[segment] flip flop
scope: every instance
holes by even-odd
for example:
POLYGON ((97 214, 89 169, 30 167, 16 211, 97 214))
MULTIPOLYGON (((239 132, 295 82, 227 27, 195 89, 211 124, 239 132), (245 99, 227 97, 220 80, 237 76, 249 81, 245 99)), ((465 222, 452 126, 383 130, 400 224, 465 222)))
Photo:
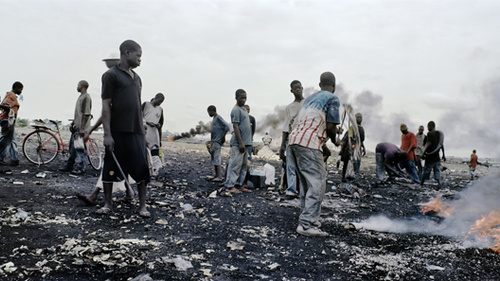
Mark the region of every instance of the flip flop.
POLYGON ((243 192, 236 188, 232 188, 227 191, 230 193, 238 194, 243 192))
POLYGON ((224 180, 221 178, 217 178, 219 177, 213 179, 210 181, 215 182, 221 182, 224 180))
POLYGON ((150 212, 146 210, 147 211, 139 211, 139 216, 145 218, 150 218, 151 216, 150 212))
POLYGON ((111 213, 111 209, 107 207, 103 207, 101 208, 96 210, 95 213, 101 215, 105 215, 111 213))
POLYGON ((77 198, 84 202, 88 205, 90 206, 94 206, 98 204, 97 203, 93 201, 90 200, 89 197, 83 194, 79 194, 78 193, 77 198))
POLYGON ((242 187, 239 189, 242 193, 243 192, 251 193, 252 191, 244 187, 242 187))

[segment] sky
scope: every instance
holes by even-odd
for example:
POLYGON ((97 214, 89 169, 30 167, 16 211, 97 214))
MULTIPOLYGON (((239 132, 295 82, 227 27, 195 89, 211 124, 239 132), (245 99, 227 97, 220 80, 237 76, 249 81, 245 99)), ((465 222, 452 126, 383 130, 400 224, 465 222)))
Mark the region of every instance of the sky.
POLYGON ((476 148, 480 157, 498 158, 500 154, 498 122, 500 115, 500 36, 498 36, 500 1, 463 1, 459 0, 367 1, 342 0, 334 1, 215 1, 110 1, 0 0, 0 18, 3 68, 0 72, 0 95, 2 99, 14 81, 20 81, 25 85, 18 118, 67 120, 72 118, 77 97, 76 84, 83 79, 90 83, 89 92, 93 99, 94 120, 101 116, 100 77, 108 69, 102 60, 119 55, 118 47, 124 40, 131 39, 139 43, 143 51, 141 66, 136 69, 143 82, 142 101, 150 100, 158 91, 166 95, 163 105, 165 119, 164 130, 177 133, 187 132, 201 121, 205 123, 211 121, 205 109, 213 103, 226 122, 235 103, 234 92, 240 88, 246 90, 252 115, 257 119, 257 140, 268 130, 274 137, 281 134, 282 109, 293 100, 289 84, 294 79, 300 79, 307 95, 317 90, 321 72, 332 71, 337 79, 337 93, 342 103, 351 104, 355 111, 363 113, 367 150, 374 151, 376 143, 388 141, 400 145, 399 123, 406 123, 411 131, 416 132, 419 125, 426 125, 429 120, 436 121, 436 128, 444 133, 447 155, 466 157, 476 148))

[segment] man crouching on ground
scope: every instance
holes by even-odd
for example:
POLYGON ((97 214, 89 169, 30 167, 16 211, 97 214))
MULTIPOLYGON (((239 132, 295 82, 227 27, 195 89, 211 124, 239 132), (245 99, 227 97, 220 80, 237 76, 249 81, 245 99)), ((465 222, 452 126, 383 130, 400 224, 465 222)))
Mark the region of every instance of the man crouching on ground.
POLYGON ((322 145, 330 138, 333 143, 336 139, 337 124, 340 124, 339 108, 340 102, 337 96, 332 93, 335 91, 335 76, 330 72, 326 72, 320 75, 320 91, 306 98, 296 119, 295 127, 290 134, 289 141, 290 153, 290 160, 292 160, 297 168, 297 179, 301 187, 300 191, 301 213, 299 217, 299 224, 296 230, 299 234, 307 236, 320 236, 325 237, 330 235, 320 229, 320 212, 326 186, 326 175, 325 164, 323 160, 322 145))
POLYGON ((150 179, 146 148, 145 135, 142 119, 141 102, 141 93, 142 83, 140 77, 132 70, 141 64, 142 48, 135 42, 131 40, 126 40, 120 46, 120 62, 102 75, 102 116, 104 133, 103 142, 106 149, 102 177, 105 199, 105 205, 96 211, 99 214, 109 214, 112 209, 112 190, 113 182, 119 181, 118 177, 122 177, 119 168, 114 160, 113 153, 116 158, 126 177, 131 176, 138 184, 139 204, 139 215, 146 218, 151 216, 146 207, 146 186, 150 179))

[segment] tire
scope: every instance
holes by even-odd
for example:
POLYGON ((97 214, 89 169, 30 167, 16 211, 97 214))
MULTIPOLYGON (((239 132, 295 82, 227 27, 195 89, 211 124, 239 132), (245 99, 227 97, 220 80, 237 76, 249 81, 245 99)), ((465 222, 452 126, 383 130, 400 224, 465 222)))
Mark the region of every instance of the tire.
POLYGON ((87 155, 89 160, 89 164, 91 165, 94 170, 100 170, 100 169, 102 165, 102 160, 100 148, 97 143, 96 141, 92 139, 87 142, 87 155))
POLYGON ((60 145, 55 135, 48 131, 42 130, 35 130, 30 133, 24 138, 22 147, 24 155, 28 161, 34 164, 39 165, 50 163, 52 161, 56 158, 58 154, 60 149, 60 145))

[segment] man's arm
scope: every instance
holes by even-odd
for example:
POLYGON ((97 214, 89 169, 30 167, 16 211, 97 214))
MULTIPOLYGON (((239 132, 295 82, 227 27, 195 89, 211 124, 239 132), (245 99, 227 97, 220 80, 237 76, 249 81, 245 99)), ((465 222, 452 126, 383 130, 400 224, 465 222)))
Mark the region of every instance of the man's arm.
POLYGON ((245 152, 245 146, 243 142, 239 128, 239 123, 237 122, 233 122, 233 127, 234 133, 239 145, 239 150, 241 153, 245 152))
POLYGON ((88 115, 83 115, 82 117, 81 124, 79 129, 79 133, 80 137, 84 137, 85 131, 85 126, 89 120, 91 115, 90 114, 88 115))
POLYGON ((86 132, 85 133, 84 138, 84 142, 87 142, 92 132, 98 128, 102 123, 102 115, 96 122, 93 126, 91 126, 89 130, 86 132))
POLYGON ((290 132, 284 132, 283 130, 282 135, 282 140, 280 149, 279 154, 280 159, 284 160, 285 158, 286 144, 288 139, 289 133, 290 132))
POLYGON ((339 146, 340 144, 341 143, 337 142, 337 126, 338 124, 326 122, 327 127, 326 130, 327 135, 331 140, 331 141, 335 146, 339 146))
POLYGON ((104 133, 103 139, 103 143, 106 148, 111 151, 113 151, 114 147, 114 140, 111 134, 110 122, 111 116, 111 99, 103 99, 102 102, 102 113, 101 115, 104 133))

